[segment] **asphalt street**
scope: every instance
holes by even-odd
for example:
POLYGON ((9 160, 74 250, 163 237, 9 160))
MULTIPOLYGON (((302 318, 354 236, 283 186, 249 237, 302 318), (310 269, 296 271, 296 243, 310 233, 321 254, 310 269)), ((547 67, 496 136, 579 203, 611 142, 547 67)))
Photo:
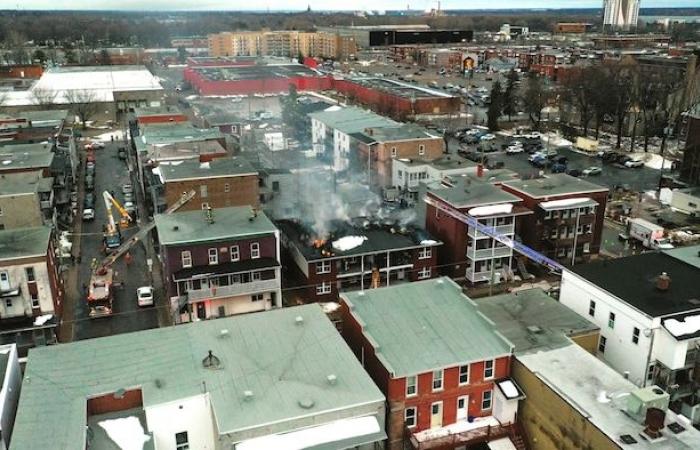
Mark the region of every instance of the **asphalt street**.
MULTIPOLYGON (((75 305, 75 323, 73 334, 75 340, 105 336, 158 327, 158 318, 155 308, 138 308, 136 300, 136 291, 138 287, 151 284, 144 248, 140 243, 131 249, 132 261, 128 268, 123 258, 115 264, 116 280, 122 282, 123 286, 114 290, 113 315, 99 318, 90 319, 84 293, 75 305)), ((99 261, 103 258, 102 247, 102 226, 107 222, 106 209, 102 196, 103 190, 114 191, 119 201, 123 200, 121 193, 121 184, 131 181, 126 163, 118 159, 117 152, 118 144, 108 142, 105 149, 96 150, 95 203, 95 220, 91 222, 83 222, 80 250, 81 260, 79 270, 78 283, 80 287, 89 283, 92 259, 99 261)), ((137 229, 135 225, 123 232, 123 240, 128 239, 137 229)), ((118 220, 118 213, 114 210, 115 220, 118 220)), ((84 191, 84 182, 79 188, 84 191)))

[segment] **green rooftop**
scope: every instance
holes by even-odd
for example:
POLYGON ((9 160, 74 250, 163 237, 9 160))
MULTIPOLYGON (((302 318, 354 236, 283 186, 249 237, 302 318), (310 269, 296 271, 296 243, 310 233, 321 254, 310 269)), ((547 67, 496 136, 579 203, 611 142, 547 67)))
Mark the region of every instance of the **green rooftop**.
POLYGON ((277 229, 264 213, 259 211, 253 220, 252 208, 243 206, 212 209, 213 222, 208 221, 206 211, 198 210, 172 213, 168 215, 160 214, 155 216, 160 245, 168 245, 187 244, 197 242, 222 241, 233 238, 261 236, 274 233, 277 229))
POLYGON ((693 246, 680 247, 670 250, 664 250, 663 252, 672 257, 678 260, 682 261, 695 267, 700 269, 700 245, 695 245, 693 246))
POLYGON ((396 141, 409 140, 442 138, 439 136, 430 134, 427 129, 413 124, 403 124, 400 126, 374 128, 369 132, 364 133, 378 142, 396 141))
POLYGON ((6 260, 34 256, 42 256, 46 255, 49 243, 51 232, 50 227, 43 227, 22 228, 6 230, 0 230, 0 260, 6 260))
POLYGON ((17 114, 19 116, 27 119, 32 122, 33 126, 55 126, 60 125, 60 123, 68 118, 69 110, 41 110, 37 111, 28 111, 17 114))
POLYGON ((318 305, 312 304, 86 340, 30 349, 12 439, 12 450, 39 449, 84 449, 87 422, 86 398, 124 390, 141 388, 144 408, 208 393, 216 426, 222 440, 235 441, 263 435, 286 432, 311 425, 310 417, 318 423, 345 418, 361 407, 377 411, 383 408, 384 398, 318 305), (221 361, 218 370, 202 367, 209 350, 221 361), (335 375, 335 382, 328 382, 329 375, 335 375), (246 399, 246 391, 253 395, 246 399))
POLYGON ((31 144, 19 144, 4 146, 0 146, 0 171, 13 171, 31 169, 47 168, 50 167, 54 158, 54 153, 51 152, 51 145, 47 143, 35 143, 31 144))
POLYGON ((519 197, 503 190, 486 181, 478 181, 474 177, 461 176, 459 177, 453 177, 453 186, 446 186, 441 182, 436 182, 428 183, 426 191, 439 198, 454 207, 459 208, 473 207, 506 203, 518 203, 522 201, 519 197))
POLYGON ((257 175, 257 171, 253 167, 246 159, 234 157, 229 158, 217 158, 209 162, 202 163, 196 160, 186 160, 174 162, 167 164, 162 163, 158 166, 158 170, 164 182, 169 182, 193 179, 197 179, 219 177, 227 177, 239 175, 257 175))
POLYGON ((496 327, 508 340, 514 344, 516 354, 539 350, 547 350, 561 347, 571 344, 569 337, 592 332, 599 330, 597 326, 557 301, 538 288, 520 290, 513 293, 475 299, 478 309, 487 317, 494 322, 496 327))
POLYGON ((567 174, 559 173, 561 174, 550 174, 543 178, 521 180, 509 181, 504 182, 505 185, 513 189, 526 194, 531 197, 536 198, 548 198, 553 196, 594 192, 608 192, 609 188, 592 183, 581 178, 574 177, 567 174))
POLYGON ((400 127, 401 124, 392 120, 369 111, 354 107, 350 107, 330 111, 326 110, 309 114, 310 117, 323 123, 327 126, 347 134, 362 132, 367 128, 400 127))
MULTIPOLYGON (((0 196, 27 194, 33 194, 39 192, 44 192, 46 189, 46 182, 44 182, 39 171, 33 172, 21 172, 12 174, 4 177, 0 183, 0 196)), ((52 177, 47 180, 52 183, 52 177)))
POLYGON ((134 141, 138 151, 146 151, 149 145, 162 145, 192 142, 199 142, 209 140, 215 140, 224 139, 224 135, 217 129, 200 129, 187 122, 180 122, 176 123, 146 125, 141 127, 139 135, 134 141))
POLYGON ((462 293, 462 288, 446 276, 437 279, 408 283, 396 286, 340 294, 347 303, 351 313, 362 326, 364 335, 373 343, 377 356, 393 377, 401 377, 508 355, 511 351, 512 344, 496 331, 493 324, 478 311, 474 302, 462 293))

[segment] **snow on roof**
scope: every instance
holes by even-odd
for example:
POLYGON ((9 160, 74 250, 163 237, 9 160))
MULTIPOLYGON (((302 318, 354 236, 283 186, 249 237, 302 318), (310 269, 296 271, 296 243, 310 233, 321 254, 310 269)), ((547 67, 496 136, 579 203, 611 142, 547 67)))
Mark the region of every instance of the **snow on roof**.
POLYGON ((509 204, 504 204, 484 206, 472 208, 468 210, 468 214, 472 216, 481 216, 501 214, 508 214, 512 212, 513 204, 507 203, 509 204))
POLYGON ((496 427, 501 424, 492 416, 488 416, 486 417, 477 417, 471 423, 467 420, 461 420, 446 426, 438 428, 431 428, 415 434, 414 436, 418 442, 426 441, 457 434, 489 426, 496 427))
POLYGON ((497 383, 503 392, 505 396, 509 399, 519 397, 520 395, 519 391, 511 380, 504 380, 504 381, 497 383))
POLYGON ((675 337, 687 335, 696 333, 700 331, 700 315, 696 315, 692 316, 687 316, 682 319, 684 320, 668 319, 663 322, 666 329, 675 337))
POLYGON ((494 450, 517 450, 517 448, 510 439, 509 437, 503 438, 488 442, 489 449, 494 450))
POLYGON ((152 438, 144 433, 144 430, 138 418, 134 416, 100 421, 98 423, 105 431, 111 440, 122 450, 142 450, 145 442, 147 442, 152 438))
POLYGON ((573 206, 590 203, 591 202, 597 203, 589 197, 581 197, 579 198, 570 198, 566 199, 556 200, 545 202, 540 203, 540 206, 545 209, 555 209, 564 207, 573 206))
POLYGON ((365 241, 369 239, 365 236, 345 236, 332 242, 332 246, 335 250, 342 251, 347 251, 359 246, 365 241))

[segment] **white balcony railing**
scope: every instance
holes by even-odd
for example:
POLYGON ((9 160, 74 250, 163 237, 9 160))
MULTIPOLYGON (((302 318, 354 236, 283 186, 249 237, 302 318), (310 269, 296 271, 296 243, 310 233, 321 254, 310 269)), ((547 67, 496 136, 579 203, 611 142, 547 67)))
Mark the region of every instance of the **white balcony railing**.
MULTIPOLYGON (((515 233, 515 227, 514 223, 510 224, 493 227, 498 234, 511 235, 515 233)), ((484 233, 477 231, 474 227, 469 227, 468 235, 473 238, 485 238, 490 237, 484 233)))
POLYGON ((213 287, 196 290, 189 290, 187 294, 189 303, 220 298, 254 294, 272 291, 279 289, 280 283, 278 279, 272 279, 268 280, 261 280, 244 283, 237 283, 232 285, 213 287))
POLYGON ((490 247, 485 249, 481 249, 477 250, 473 247, 468 247, 466 254, 467 258, 474 260, 482 260, 494 258, 507 257, 512 256, 512 249, 509 247, 498 247, 494 248, 490 247))

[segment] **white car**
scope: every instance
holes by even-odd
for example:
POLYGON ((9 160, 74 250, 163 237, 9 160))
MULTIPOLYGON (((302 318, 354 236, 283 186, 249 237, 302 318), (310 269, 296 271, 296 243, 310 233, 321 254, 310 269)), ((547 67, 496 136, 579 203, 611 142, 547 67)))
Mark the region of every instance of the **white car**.
POLYGON ((512 145, 508 147, 507 147, 505 151, 508 154, 513 154, 520 153, 524 152, 524 148, 522 146, 512 145))
POLYGON ((493 140, 497 137, 495 135, 491 134, 487 134, 481 137, 482 142, 483 141, 488 141, 493 140))
POLYGON ((640 160, 630 160, 626 162, 625 161, 624 165, 629 168, 640 168, 644 166, 644 161, 640 160))
POLYGON ((594 167, 590 167, 583 170, 583 175, 590 176, 595 175, 599 175, 602 173, 602 169, 600 167, 592 166, 594 167))
POLYGON ((139 307, 150 306, 154 305, 154 291, 153 287, 149 286, 145 286, 137 288, 137 302, 139 307))
POLYGON ((132 214, 136 212, 136 207, 134 203, 130 201, 128 201, 124 203, 124 210, 131 215, 132 214))
POLYGON ((87 208, 83 210, 82 215, 82 220, 85 221, 90 221, 94 220, 95 216, 95 214, 94 209, 90 208, 87 208))

